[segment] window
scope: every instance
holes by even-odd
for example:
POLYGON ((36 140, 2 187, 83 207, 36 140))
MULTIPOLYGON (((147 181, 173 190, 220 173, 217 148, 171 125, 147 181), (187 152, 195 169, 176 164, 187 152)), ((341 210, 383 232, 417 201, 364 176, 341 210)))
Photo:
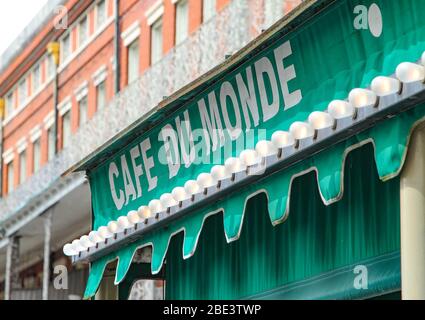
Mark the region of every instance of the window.
POLYGON ((27 83, 26 79, 21 82, 20 83, 18 89, 18 95, 19 105, 23 105, 26 102, 27 98, 27 83))
POLYGON ((9 193, 13 191, 14 187, 14 174, 13 161, 12 161, 7 164, 7 188, 6 192, 9 193))
POLYGON ((62 39, 61 43, 62 57, 62 62, 66 61, 70 54, 71 49, 70 46, 70 34, 68 34, 62 39))
POLYGON ((177 3, 176 8, 176 37, 175 41, 177 45, 187 38, 188 34, 188 23, 189 25, 188 16, 188 1, 186 0, 181 0, 177 3))
POLYGON ((80 21, 78 31, 79 47, 83 46, 86 42, 88 38, 88 21, 87 16, 80 21))
POLYGON ((97 85, 96 90, 96 110, 100 110, 103 109, 106 105, 106 86, 105 81, 103 81, 97 85))
POLYGON ((65 148, 68 144, 70 139, 71 133, 71 113, 72 112, 68 111, 62 116, 62 148, 65 148))
POLYGON ((215 14, 216 10, 216 0, 203 0, 203 13, 202 21, 204 22, 210 19, 215 14))
POLYGON ((135 39, 128 47, 128 83, 130 83, 137 79, 139 75, 139 41, 135 39))
POLYGON ((48 151, 47 149, 48 155, 48 161, 52 160, 55 154, 55 137, 54 128, 53 126, 49 128, 47 133, 48 135, 48 151))
POLYGON ((47 58, 47 79, 49 79, 53 77, 54 75, 55 65, 53 56, 49 55, 47 58))
POLYGON ((96 6, 96 28, 98 28, 104 24, 106 20, 106 1, 104 0, 102 0, 98 2, 96 6))
POLYGON ((12 92, 8 94, 6 98, 6 116, 10 116, 13 112, 15 104, 15 101, 13 92, 12 92))
POLYGON ((38 171, 40 167, 41 157, 41 148, 40 139, 38 139, 33 142, 33 171, 34 173, 38 171))
POLYGON ((22 151, 19 156, 19 183, 22 184, 26 179, 26 174, 27 162, 26 151, 22 151))
POLYGON ((163 45, 162 36, 162 19, 158 19, 151 27, 151 64, 153 64, 160 60, 162 56, 162 43, 163 45))
POLYGON ((78 103, 79 105, 79 127, 87 121, 88 108, 88 105, 87 96, 85 96, 81 98, 78 103))
POLYGON ((41 74, 40 70, 41 68, 39 64, 34 68, 32 76, 32 93, 36 93, 39 90, 41 82, 41 74))

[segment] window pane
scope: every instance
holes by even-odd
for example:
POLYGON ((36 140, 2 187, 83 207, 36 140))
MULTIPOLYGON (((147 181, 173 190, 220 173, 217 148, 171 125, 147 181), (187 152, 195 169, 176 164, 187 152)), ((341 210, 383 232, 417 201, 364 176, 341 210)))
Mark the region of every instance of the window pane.
POLYGON ((128 83, 130 83, 137 79, 139 75, 139 43, 137 39, 136 41, 135 41, 129 45, 128 50, 128 83))
POLYGON ((87 121, 88 105, 87 96, 84 96, 79 102, 79 127, 87 121))
POLYGON ((47 77, 49 80, 52 76, 53 78, 54 73, 55 63, 54 65, 53 55, 52 57, 51 55, 47 57, 47 77))
POLYGON ((106 19, 106 5, 105 0, 101 0, 103 1, 99 1, 97 5, 96 26, 97 28, 101 26, 105 23, 106 19))
POLYGON ((37 92, 40 86, 41 80, 41 78, 40 65, 37 65, 34 69, 32 76, 32 91, 33 93, 37 92))
POLYGON ((18 93, 19 104, 20 106, 24 104, 26 102, 27 96, 27 84, 26 79, 19 84, 18 93))
POLYGON ((106 104, 106 90, 105 81, 104 81, 99 84, 98 85, 96 89, 97 90, 96 95, 96 102, 97 104, 96 109, 99 110, 104 108, 106 104))
POLYGON ((153 64, 160 60, 162 56, 162 43, 163 45, 162 36, 162 19, 157 20, 152 26, 151 33, 151 64, 153 64))
POLYGON ((40 139, 37 140, 33 142, 33 171, 34 173, 38 171, 40 167, 41 150, 40 139))
POLYGON ((6 116, 10 116, 13 112, 15 103, 14 98, 13 92, 9 94, 6 99, 6 116))
POLYGON ((216 0, 203 0, 203 22, 204 22, 210 19, 216 12, 216 0))
POLYGON ((48 129, 48 159, 49 161, 52 160, 55 154, 55 139, 54 128, 52 127, 48 129))
POLYGON ((187 0, 182 0, 177 3, 176 10, 176 45, 180 43, 185 39, 187 38, 188 34, 188 23, 189 25, 188 16, 188 4, 187 0))
POLYGON ((86 41, 88 37, 88 28, 87 17, 84 17, 79 24, 79 46, 82 46, 86 41))
POLYGON ((71 134, 71 116, 70 111, 69 111, 65 113, 62 118, 62 147, 64 148, 68 145, 71 134))
POLYGON ((24 151, 20 153, 19 160, 20 168, 19 177, 19 181, 21 185, 25 180, 26 178, 26 170, 27 164, 26 159, 26 151, 24 151))
POLYGON ((62 62, 66 60, 69 56, 70 52, 70 36, 68 33, 62 40, 61 46, 62 52, 62 62))
POLYGON ((7 166, 7 192, 9 193, 13 191, 14 187, 14 175, 13 162, 10 162, 7 166))

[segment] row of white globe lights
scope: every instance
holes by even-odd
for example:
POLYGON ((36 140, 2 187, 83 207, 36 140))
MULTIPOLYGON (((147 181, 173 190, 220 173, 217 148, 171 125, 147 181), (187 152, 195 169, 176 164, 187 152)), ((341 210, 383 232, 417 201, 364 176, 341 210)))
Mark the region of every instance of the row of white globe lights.
POLYGON ((307 122, 295 122, 290 126, 289 131, 277 131, 271 136, 271 141, 264 140, 257 142, 255 149, 243 150, 238 158, 232 157, 227 159, 224 165, 215 165, 209 173, 201 173, 196 180, 188 180, 183 187, 175 187, 171 193, 165 193, 158 199, 151 200, 147 206, 142 206, 136 211, 131 211, 125 216, 121 216, 115 221, 109 222, 107 226, 102 226, 96 231, 92 231, 88 234, 65 245, 63 249, 66 256, 73 256, 85 251, 99 243, 103 243, 107 239, 112 238, 116 234, 141 222, 148 223, 148 218, 163 212, 187 199, 191 199, 193 195, 201 192, 207 188, 218 184, 218 182, 261 162, 266 157, 273 155, 281 156, 283 148, 297 148, 298 141, 313 137, 318 130, 330 128, 336 129, 337 121, 343 119, 354 118, 356 114, 356 109, 378 105, 379 97, 401 93, 402 83, 424 82, 425 78, 425 51, 421 60, 422 65, 408 62, 401 63, 396 70, 396 77, 390 77, 378 76, 372 81, 370 89, 353 89, 349 94, 348 101, 342 100, 335 100, 330 103, 326 112, 315 111, 310 114, 307 122))

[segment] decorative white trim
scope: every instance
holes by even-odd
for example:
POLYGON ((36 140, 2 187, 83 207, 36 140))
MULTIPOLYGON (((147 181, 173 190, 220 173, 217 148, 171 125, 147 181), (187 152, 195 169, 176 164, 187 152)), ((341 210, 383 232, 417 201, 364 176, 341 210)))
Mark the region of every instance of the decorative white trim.
POLYGON ((178 3, 178 2, 182 0, 171 0, 171 3, 174 4, 178 3))
POLYGON ((41 125, 36 125, 30 132, 30 139, 31 143, 33 143, 41 137, 42 133, 41 125))
POLYGON ((27 137, 23 137, 18 141, 16 145, 16 149, 18 153, 19 154, 20 154, 25 151, 28 145, 28 142, 27 137))
POLYGON ((81 85, 80 84, 74 92, 75 97, 76 95, 76 99, 78 102, 82 99, 88 95, 88 81, 84 81, 81 85))
POLYGON ((54 122, 54 112, 52 111, 44 118, 43 123, 44 121, 44 126, 45 130, 47 130, 51 128, 53 126, 54 122))
POLYGON ((72 105, 71 99, 69 96, 63 100, 58 106, 59 115, 62 116, 68 111, 71 109, 72 105))
POLYGON ((2 158, 3 156, 3 160, 6 165, 13 161, 14 157, 14 150, 15 149, 11 148, 7 150, 3 153, 2 158))
POLYGON ((140 26, 140 22, 138 21, 136 21, 126 29, 126 30, 122 32, 121 37, 123 39, 123 43, 126 47, 139 37, 141 29, 140 26))
POLYGON ((146 11, 145 16, 147 18, 147 22, 148 26, 150 26, 156 22, 164 13, 164 9, 163 0, 159 0, 156 2, 146 11))
POLYGON ((115 19, 113 15, 106 20, 104 25, 97 30, 90 36, 89 37, 85 44, 80 47, 79 47, 72 53, 62 62, 58 68, 58 73, 61 73, 79 54, 85 50, 87 46, 91 44, 115 19))
POLYGON ((106 65, 102 65, 92 76, 94 86, 96 87, 106 79, 107 75, 107 67, 106 65))

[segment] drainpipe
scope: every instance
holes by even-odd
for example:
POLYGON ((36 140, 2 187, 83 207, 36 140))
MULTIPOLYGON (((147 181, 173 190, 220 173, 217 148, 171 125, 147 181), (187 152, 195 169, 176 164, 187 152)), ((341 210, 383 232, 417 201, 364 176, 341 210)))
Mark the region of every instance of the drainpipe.
POLYGON ((3 193, 3 148, 3 121, 5 110, 5 100, 4 98, 0 98, 0 197, 2 197, 3 193))
POLYGON ((115 58, 114 65, 115 63, 114 93, 117 94, 120 90, 120 19, 119 8, 120 2, 119 0, 115 0, 114 2, 115 8, 115 24, 114 45, 114 54, 115 58))
POLYGON ((57 154, 58 150, 58 94, 58 77, 59 55, 59 50, 60 46, 58 42, 52 42, 48 44, 47 49, 48 53, 53 56, 53 60, 55 64, 54 74, 53 87, 53 93, 54 115, 54 124, 55 148, 55 152, 53 153, 57 154))
POLYGON ((401 258, 401 276, 402 300, 425 300, 425 126, 423 125, 415 131, 409 145, 408 155, 401 175, 400 184, 400 196, 401 258))

